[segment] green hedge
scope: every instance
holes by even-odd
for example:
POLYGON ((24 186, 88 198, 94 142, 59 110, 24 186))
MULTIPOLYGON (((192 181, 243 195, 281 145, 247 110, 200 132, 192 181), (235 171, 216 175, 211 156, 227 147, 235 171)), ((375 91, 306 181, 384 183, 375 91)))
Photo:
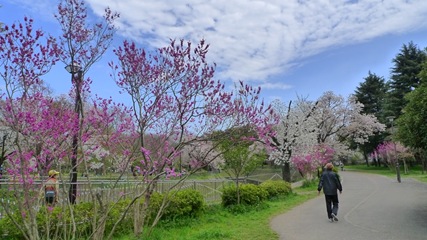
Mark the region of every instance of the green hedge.
MULTIPOLYGON (((252 184, 243 184, 239 186, 240 190, 240 203, 242 204, 251 205, 255 205, 267 199, 268 199, 268 193, 265 189, 260 186, 252 184)), ((224 188, 222 196, 222 205, 226 207, 229 206, 238 204, 237 203, 237 189, 235 185, 224 188)))
POLYGON ((269 180, 260 184, 261 187, 265 189, 268 193, 268 198, 271 199, 280 196, 287 195, 291 193, 292 193, 292 188, 290 183, 282 180, 269 180))
MULTIPOLYGON (((169 193, 167 197, 170 202, 166 209, 165 209, 161 218, 164 220, 169 219, 167 220, 183 217, 195 217, 201 214, 204 210, 205 204, 203 196, 199 191, 191 189, 186 189, 184 190, 176 191, 169 193)), ((162 194, 156 193, 151 197, 150 210, 150 220, 155 218, 165 196, 162 194)))

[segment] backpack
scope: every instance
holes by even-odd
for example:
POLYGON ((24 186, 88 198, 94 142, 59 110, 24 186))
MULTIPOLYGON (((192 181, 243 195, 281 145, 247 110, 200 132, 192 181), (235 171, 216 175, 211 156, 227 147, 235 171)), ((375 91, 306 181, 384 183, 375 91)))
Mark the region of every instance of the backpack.
POLYGON ((46 182, 45 189, 45 197, 48 198, 55 198, 56 194, 56 188, 55 183, 56 185, 56 179, 51 178, 46 182))

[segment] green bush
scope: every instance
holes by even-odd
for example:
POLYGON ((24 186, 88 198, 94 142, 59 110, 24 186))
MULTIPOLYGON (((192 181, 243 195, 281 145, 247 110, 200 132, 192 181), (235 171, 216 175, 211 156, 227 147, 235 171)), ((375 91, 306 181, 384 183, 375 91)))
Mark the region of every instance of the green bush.
MULTIPOLYGON (((266 190, 260 186, 252 184, 244 184, 240 185, 240 204, 254 205, 258 204, 263 201, 267 199, 268 199, 268 194, 267 190, 266 190)), ((235 185, 228 187, 224 188, 222 196, 222 205, 226 207, 232 205, 236 205, 237 203, 237 189, 235 185)))
POLYGON ((177 192, 171 199, 171 202, 169 206, 170 212, 172 218, 181 217, 195 217, 201 214, 203 211, 205 204, 203 195, 198 191, 191 189, 186 189, 177 192))
MULTIPOLYGON (((169 219, 167 220, 183 217, 195 217, 201 214, 204 210, 205 204, 203 196, 199 191, 191 189, 186 189, 184 190, 176 191, 169 193, 168 198, 169 204, 164 211, 161 219, 169 219)), ((150 206, 150 219, 154 219, 156 216, 165 196, 162 194, 156 193, 152 195, 150 206)))
MULTIPOLYGON (((56 239, 55 234, 62 235, 62 230, 69 229, 72 225, 72 218, 70 212, 72 211, 68 208, 55 207, 52 209, 46 207, 42 207, 37 214, 37 223, 39 227, 39 234, 42 236, 47 236, 49 230, 49 237, 52 239, 56 239)), ((91 222, 93 214, 93 204, 88 202, 77 204, 72 206, 73 215, 76 226, 78 230, 79 236, 84 237, 89 235, 92 231, 92 227, 91 222)))
POLYGON ((302 183, 301 187, 306 189, 309 188, 315 188, 313 187, 317 188, 318 182, 318 180, 317 179, 313 179, 309 180, 305 179, 302 183))
MULTIPOLYGON (((125 212, 126 208, 130 203, 131 199, 124 199, 111 206, 109 211, 107 221, 106 219, 105 232, 107 233, 111 232, 112 229, 115 223, 121 218, 123 213, 125 212)), ((125 234, 127 234, 132 230, 133 226, 133 217, 132 210, 130 210, 126 215, 123 220, 119 223, 115 230, 114 235, 115 236, 119 236, 125 234)))
MULTIPOLYGON (((193 217, 201 214, 204 208, 204 199, 201 193, 195 190, 189 189, 170 193, 170 203, 163 214, 162 219, 173 219, 183 217, 193 217)), ((48 209, 42 206, 37 215, 37 224, 39 227, 39 236, 46 236, 49 229, 49 239, 55 239, 57 235, 61 236, 62 231, 70 231, 71 223, 71 216, 69 208, 56 207, 52 209, 48 209)), ((73 206, 73 212, 78 231, 78 238, 87 238, 93 232, 92 223, 95 212, 93 203, 87 202, 77 204, 73 206)), ((129 198, 118 202, 110 207, 106 221, 105 228, 105 232, 109 233, 118 219, 120 219, 122 214, 130 202, 129 198)), ((11 220, 9 217, 0 218, 0 236, 8 235, 5 239, 15 240, 13 239, 23 239, 22 233, 11 220)), ((115 229, 114 236, 130 233, 133 227, 133 210, 130 210, 125 217, 115 229)), ((148 223, 155 217, 163 200, 163 195, 158 193, 154 193, 151 199, 148 216, 148 223)), ((13 215, 18 224, 22 225, 22 216, 17 210, 13 215)), ((139 203, 144 202, 141 198, 139 203)))
POLYGON ((264 182, 259 185, 268 192, 268 198, 271 199, 275 197, 286 195, 290 194, 292 192, 292 188, 290 183, 282 180, 268 180, 264 182))
MULTIPOLYGON (((22 239, 23 237, 22 233, 19 228, 16 227, 9 217, 5 216, 4 217, 0 219, 0 236, 8 240, 22 239)), ((14 213, 13 212, 12 217, 18 221, 18 223, 22 223, 21 217, 17 215, 19 213, 14 213)))
MULTIPOLYGON (((71 224, 71 217, 70 210, 67 208, 63 209, 59 207, 49 208, 42 206, 37 213, 36 219, 40 236, 48 236, 52 239, 55 239, 55 235, 60 234, 62 230, 67 229, 71 224), (64 229, 64 225, 69 226, 64 229)), ((91 232, 91 220, 93 215, 92 210, 93 207, 91 203, 82 203, 74 206, 74 218, 77 225, 79 236, 88 236, 91 232)), ((0 235, 7 235, 7 239, 23 239, 22 233, 8 216, 0 219, 0 235)), ((23 225, 22 220, 22 214, 20 214, 18 210, 12 214, 12 218, 20 225, 23 225)))

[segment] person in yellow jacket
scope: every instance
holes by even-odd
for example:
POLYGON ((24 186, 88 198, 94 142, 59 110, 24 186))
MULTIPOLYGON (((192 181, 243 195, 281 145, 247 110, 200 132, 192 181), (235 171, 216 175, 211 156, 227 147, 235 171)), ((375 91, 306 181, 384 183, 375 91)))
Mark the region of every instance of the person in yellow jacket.
POLYGON ((59 198, 59 183, 57 179, 58 174, 60 173, 54 170, 50 170, 48 173, 49 177, 43 185, 41 190, 40 191, 41 199, 44 196, 45 201, 48 206, 53 206, 58 202, 59 198))

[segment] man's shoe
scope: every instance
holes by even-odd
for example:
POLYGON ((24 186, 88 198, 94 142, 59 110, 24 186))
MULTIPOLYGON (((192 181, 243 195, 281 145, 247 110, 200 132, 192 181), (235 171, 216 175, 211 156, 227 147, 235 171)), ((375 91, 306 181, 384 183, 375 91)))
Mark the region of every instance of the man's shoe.
POLYGON ((339 221, 339 220, 335 214, 333 213, 331 214, 333 221, 339 221))
POLYGON ((333 218, 329 218, 329 222, 333 223, 334 222, 333 218))

